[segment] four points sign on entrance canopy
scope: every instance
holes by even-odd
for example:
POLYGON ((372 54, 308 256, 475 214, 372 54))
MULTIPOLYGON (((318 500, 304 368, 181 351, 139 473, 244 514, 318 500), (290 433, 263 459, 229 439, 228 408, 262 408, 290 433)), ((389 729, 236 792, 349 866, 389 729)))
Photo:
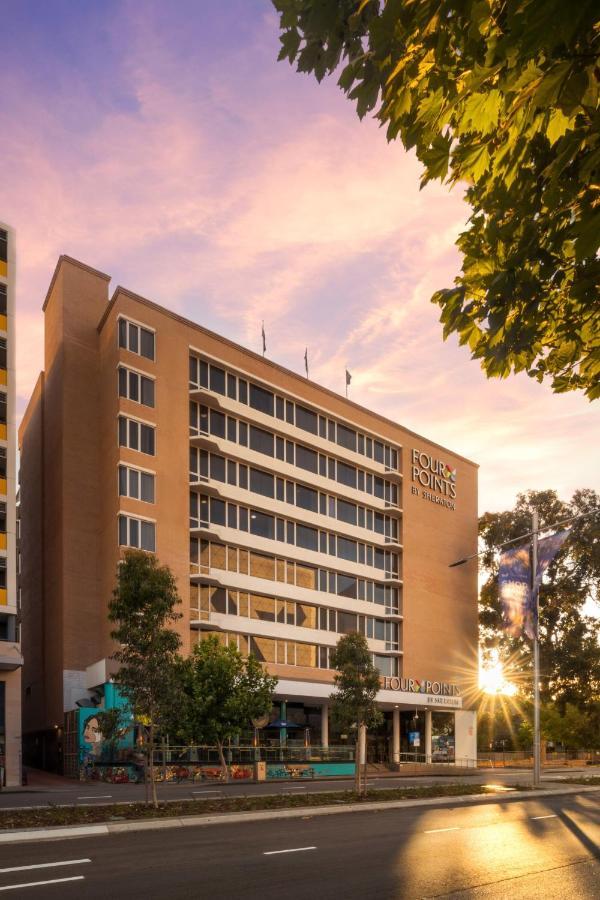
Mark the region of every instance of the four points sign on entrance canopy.
POLYGON ((413 449, 411 463, 411 477, 413 482, 417 482, 420 487, 411 485, 411 493, 452 510, 456 508, 455 500, 456 496, 456 480, 457 474, 456 470, 443 461, 432 456, 424 451, 413 449))

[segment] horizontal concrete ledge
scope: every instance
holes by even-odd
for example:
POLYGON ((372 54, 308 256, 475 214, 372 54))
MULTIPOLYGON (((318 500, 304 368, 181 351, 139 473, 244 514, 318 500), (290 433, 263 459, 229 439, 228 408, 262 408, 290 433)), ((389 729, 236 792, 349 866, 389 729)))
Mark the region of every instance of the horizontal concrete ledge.
POLYGON ((492 803, 588 793, 600 793, 599 786, 575 785, 553 789, 522 791, 507 791, 478 795, 459 795, 451 797, 437 797, 390 801, 376 801, 363 803, 339 804, 317 807, 298 807, 289 809, 254 811, 131 821, 127 822, 111 822, 87 826, 50 827, 46 829, 28 829, 0 832, 0 843, 10 843, 83 837, 170 828, 234 824, 279 819, 290 819, 358 812, 380 811, 432 806, 449 806, 492 803))

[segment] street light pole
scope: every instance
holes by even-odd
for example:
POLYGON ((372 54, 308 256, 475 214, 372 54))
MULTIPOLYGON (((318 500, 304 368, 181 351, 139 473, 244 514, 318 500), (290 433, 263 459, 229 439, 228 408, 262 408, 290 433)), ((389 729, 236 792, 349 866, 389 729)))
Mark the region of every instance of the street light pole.
POLYGON ((538 563, 538 512, 535 508, 532 512, 532 553, 531 580, 532 600, 535 604, 534 611, 533 670, 533 720, 533 750, 534 754, 533 765, 533 788, 539 788, 541 784, 541 752, 540 729, 540 671, 539 648, 539 593, 536 589, 536 579, 538 563))

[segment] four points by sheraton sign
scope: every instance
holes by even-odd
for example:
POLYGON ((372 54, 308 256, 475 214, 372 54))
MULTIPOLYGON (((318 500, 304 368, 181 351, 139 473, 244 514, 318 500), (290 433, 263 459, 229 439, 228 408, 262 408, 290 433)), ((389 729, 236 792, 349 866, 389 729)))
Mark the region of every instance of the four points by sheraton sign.
POLYGON ((418 705, 458 708, 462 708, 462 700, 459 687, 454 683, 424 679, 408 678, 393 676, 384 676, 381 680, 383 690, 391 691, 395 693, 399 702, 418 705))
POLYGON ((432 456, 428 453, 414 448, 411 457, 411 480, 416 483, 411 486, 411 493, 452 510, 456 508, 455 502, 456 494, 456 468, 452 468, 443 461, 432 456))

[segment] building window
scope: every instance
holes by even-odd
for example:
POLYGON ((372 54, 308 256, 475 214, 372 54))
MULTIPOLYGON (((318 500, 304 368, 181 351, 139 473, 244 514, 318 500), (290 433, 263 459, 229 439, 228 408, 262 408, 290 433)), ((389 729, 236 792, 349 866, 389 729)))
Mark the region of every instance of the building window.
POLYGON ((2 283, 0 286, 0 315, 7 316, 7 289, 6 285, 2 283))
POLYGON ((6 424, 7 420, 7 396, 4 391, 0 391, 0 423, 6 424))
POLYGON ((155 360, 155 332, 127 320, 119 317, 118 324, 119 346, 124 349, 153 361, 155 360))
POLYGON ((5 338, 0 338, 0 369, 5 370, 7 369, 7 342, 5 338))
POLYGON ((5 502, 0 502, 0 533, 6 533, 7 529, 7 507, 5 502))
POLYGON ((155 385, 153 380, 141 374, 119 366, 118 371, 119 396, 152 408, 155 406, 155 385))
POLYGON ((123 465, 119 465, 119 495, 128 497, 150 503, 155 503, 155 476, 150 473, 123 465))
POLYGON ((0 446, 0 478, 6 478, 7 472, 7 465, 6 448, 0 446))
POLYGON ((156 547, 155 532, 156 527, 155 523, 127 516, 119 515, 119 545, 145 550, 151 552, 155 552, 156 547))
POLYGON ((150 455, 155 455, 155 431, 154 427, 147 425, 136 420, 127 418, 123 416, 119 416, 119 445, 150 455))
POLYGON ((0 229, 0 261, 7 262, 7 253, 8 235, 6 230, 0 229))

